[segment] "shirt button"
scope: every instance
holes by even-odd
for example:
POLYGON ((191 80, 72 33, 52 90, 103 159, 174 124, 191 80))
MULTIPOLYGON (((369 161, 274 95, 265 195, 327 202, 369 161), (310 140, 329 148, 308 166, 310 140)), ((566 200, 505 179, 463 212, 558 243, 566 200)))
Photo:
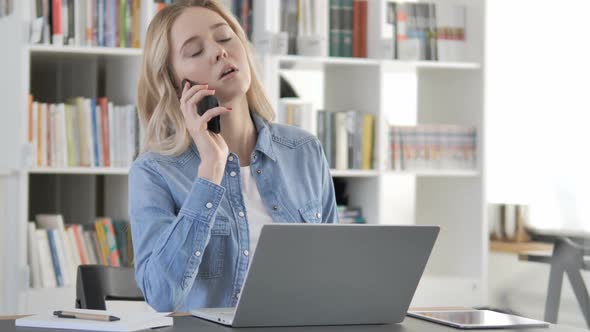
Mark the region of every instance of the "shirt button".
POLYGON ((245 216, 244 212, 241 211, 237 214, 241 217, 244 217, 245 216))
POLYGON ((248 250, 244 250, 243 253, 245 256, 249 256, 249 251, 248 250))
POLYGON ((262 172, 263 171, 259 169, 258 171, 257 169, 257 174, 261 174, 262 172))
POLYGON ((236 176, 236 172, 232 171, 230 174, 231 177, 235 177, 236 176))
POLYGON ((230 155, 228 159, 229 161, 233 161, 234 159, 234 157, 230 155))
POLYGON ((321 218, 321 213, 317 213, 316 216, 317 218, 321 218))
POLYGON ((273 208, 273 210, 278 210, 278 206, 276 205, 274 205, 273 208))
POLYGON ((196 251, 194 255, 197 257, 200 257, 201 256, 201 252, 200 251, 196 251))
POLYGON ((207 202, 209 203, 206 203, 206 207, 209 209, 210 209, 214 206, 213 205, 211 202, 207 202))

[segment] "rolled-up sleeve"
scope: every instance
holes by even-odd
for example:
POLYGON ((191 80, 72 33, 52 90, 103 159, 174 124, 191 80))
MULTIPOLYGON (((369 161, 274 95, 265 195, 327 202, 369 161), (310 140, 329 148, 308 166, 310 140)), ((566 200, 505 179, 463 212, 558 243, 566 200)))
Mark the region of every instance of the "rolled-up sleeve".
POLYGON ((225 188, 201 178, 196 179, 180 209, 177 208, 168 186, 158 170, 157 161, 146 159, 134 162, 129 174, 129 210, 135 259, 135 276, 138 286, 143 292, 146 302, 159 311, 173 311, 182 306, 193 284, 206 247, 209 240, 216 213, 225 192, 225 188))

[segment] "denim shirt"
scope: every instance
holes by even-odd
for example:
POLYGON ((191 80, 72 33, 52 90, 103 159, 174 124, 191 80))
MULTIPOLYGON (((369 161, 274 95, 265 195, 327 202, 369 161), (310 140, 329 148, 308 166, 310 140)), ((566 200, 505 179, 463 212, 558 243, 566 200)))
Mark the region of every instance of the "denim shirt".
MULTIPOLYGON (((201 160, 194 142, 185 152, 177 156, 166 156, 152 152, 144 153, 133 162, 129 175, 129 210, 135 259, 135 279, 147 302, 157 311, 186 311, 201 307, 235 307, 246 276, 250 260, 248 217, 241 188, 240 163, 236 154, 229 154, 221 186, 196 176, 201 160)), ((257 143, 250 160, 250 168, 263 202, 273 222, 304 223, 338 223, 334 187, 322 146, 316 137, 296 127, 267 122, 252 112, 252 116, 257 132, 257 143)))

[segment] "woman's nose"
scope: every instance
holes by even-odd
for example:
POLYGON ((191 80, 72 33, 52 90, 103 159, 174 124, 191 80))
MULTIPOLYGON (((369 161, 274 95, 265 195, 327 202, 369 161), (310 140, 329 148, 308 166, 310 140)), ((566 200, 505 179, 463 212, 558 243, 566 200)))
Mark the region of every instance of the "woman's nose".
POLYGON ((218 44, 216 44, 215 53, 215 60, 216 62, 223 58, 225 58, 227 57, 227 53, 225 49, 225 48, 218 44))

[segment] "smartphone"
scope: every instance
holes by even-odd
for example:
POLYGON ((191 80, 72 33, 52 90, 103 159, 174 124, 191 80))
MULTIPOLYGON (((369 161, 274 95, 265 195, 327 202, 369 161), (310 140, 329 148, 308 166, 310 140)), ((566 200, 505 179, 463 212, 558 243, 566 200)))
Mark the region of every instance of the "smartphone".
MULTIPOLYGON (((220 106, 219 105, 218 99, 214 96, 207 95, 198 102, 196 107, 198 114, 202 116, 206 112, 210 109, 220 106)), ((214 133, 219 134, 221 130, 220 116, 215 116, 208 122, 207 126, 208 130, 214 133)), ((182 86, 183 88, 187 81, 191 87, 195 85, 199 85, 200 84, 187 79, 182 80, 182 86)))

